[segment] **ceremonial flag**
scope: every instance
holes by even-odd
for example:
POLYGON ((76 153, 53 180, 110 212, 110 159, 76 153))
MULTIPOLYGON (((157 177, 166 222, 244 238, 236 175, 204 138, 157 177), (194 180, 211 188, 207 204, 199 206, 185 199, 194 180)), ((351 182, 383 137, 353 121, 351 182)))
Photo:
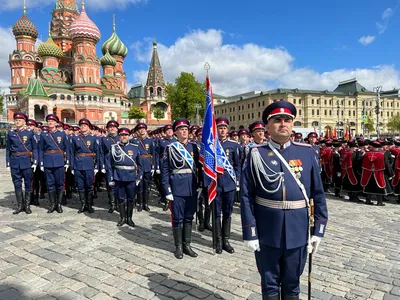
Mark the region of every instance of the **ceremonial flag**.
POLYGON ((337 131, 335 127, 333 130, 332 138, 336 138, 337 136, 337 131))
POLYGON ((209 78, 207 75, 206 80, 206 102, 204 118, 202 140, 200 152, 200 160, 203 165, 204 170, 205 174, 205 185, 208 186, 208 201, 210 205, 216 196, 217 180, 217 173, 223 173, 224 169, 217 165, 217 149, 218 141, 214 110, 213 100, 212 89, 209 78))

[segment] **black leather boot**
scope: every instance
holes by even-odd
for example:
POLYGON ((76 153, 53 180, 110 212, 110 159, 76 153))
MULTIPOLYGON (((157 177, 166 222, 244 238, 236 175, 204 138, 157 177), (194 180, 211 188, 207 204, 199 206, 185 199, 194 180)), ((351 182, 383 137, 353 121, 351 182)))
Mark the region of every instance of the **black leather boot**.
POLYGON ((122 226, 126 223, 127 219, 126 218, 126 214, 125 203, 120 203, 119 206, 120 219, 118 223, 117 222, 117 226, 121 227, 122 226))
POLYGON ((378 195, 376 196, 377 200, 377 206, 385 206, 385 204, 383 202, 383 197, 384 199, 383 195, 378 195))
POLYGON ((174 242, 176 249, 174 253, 174 255, 177 259, 181 259, 183 258, 182 239, 182 227, 174 228, 173 226, 173 232, 174 242))
POLYGON ((134 206, 133 203, 134 202, 128 202, 127 205, 127 224, 132 227, 135 227, 135 224, 132 219, 134 206))
POLYGON ((192 224, 184 224, 183 229, 183 253, 190 256, 191 257, 197 257, 198 255, 197 253, 193 251, 190 244, 191 244, 192 228, 192 224))
POLYGON ((141 212, 142 210, 142 204, 143 194, 142 192, 138 192, 137 195, 136 208, 138 212, 141 212))
POLYGON ((116 208, 115 198, 115 194, 113 192, 109 191, 108 190, 108 194, 110 209, 109 207, 108 213, 113 213, 116 208))
MULTIPOLYGON (((263 295, 262 298, 264 300, 281 300, 280 294, 279 293, 276 295, 271 296, 263 295)), ((284 299, 283 297, 282 299, 284 299)))
POLYGON ((78 209, 78 214, 82 213, 86 210, 85 197, 85 193, 79 193, 80 207, 79 211, 78 209))
POLYGON ((216 252, 217 254, 221 254, 222 252, 222 238, 221 223, 220 219, 217 219, 216 222, 216 252))
POLYGON ((400 195, 398 195, 398 198, 396 202, 399 203, 400 203, 400 195))
POLYGON ((90 213, 94 213, 94 210, 92 206, 93 204, 93 199, 94 195, 93 191, 89 191, 86 195, 88 195, 87 204, 87 211, 90 213))
POLYGON ((31 197, 31 193, 29 193, 25 192, 25 213, 27 214, 31 214, 32 212, 30 206, 31 197))
POLYGON ((211 207, 207 204, 206 203, 205 209, 204 224, 204 228, 210 231, 212 231, 212 226, 210 221, 211 217, 211 207))
POLYGON ((23 195, 22 191, 17 191, 19 192, 15 192, 16 196, 17 206, 16 210, 12 213, 14 214, 18 214, 22 212, 23 211, 24 211, 23 195))
POLYGON ((61 198, 61 203, 63 206, 67 205, 67 201, 66 194, 64 191, 61 198))
POLYGON ((148 205, 149 201, 149 197, 150 193, 149 189, 148 189, 144 191, 143 196, 143 210, 147 211, 145 212, 150 212, 150 209, 148 205))
POLYGON ((368 205, 373 205, 372 201, 371 200, 372 195, 371 194, 367 194, 366 197, 366 202, 364 202, 368 205))
POLYGON ((49 208, 47 212, 48 213, 53 213, 56 207, 55 208, 55 203, 56 191, 50 191, 48 192, 49 202, 49 208))
POLYGON ((40 206, 39 199, 39 195, 38 193, 34 193, 33 196, 31 203, 31 204, 39 207, 40 206))
POLYGON ((198 228, 199 231, 202 232, 204 231, 204 218, 203 209, 203 205, 201 203, 198 205, 198 209, 197 213, 199 225, 198 228))
POLYGON ((98 198, 97 192, 97 188, 95 186, 92 193, 93 194, 93 198, 96 199, 98 198))
POLYGON ((229 244, 231 225, 231 220, 225 220, 223 221, 222 230, 222 240, 223 238, 222 246, 223 250, 227 251, 229 253, 234 253, 234 251, 233 247, 229 244))
POLYGON ((56 207, 56 211, 59 213, 63 213, 63 211, 61 203, 64 198, 65 195, 63 190, 55 192, 57 193, 56 207))

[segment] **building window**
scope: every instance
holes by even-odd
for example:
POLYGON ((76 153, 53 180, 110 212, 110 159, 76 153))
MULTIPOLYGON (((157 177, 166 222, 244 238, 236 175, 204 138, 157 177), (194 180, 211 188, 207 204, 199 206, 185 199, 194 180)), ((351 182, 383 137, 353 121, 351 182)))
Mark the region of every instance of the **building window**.
POLYGON ((387 117, 389 117, 389 112, 387 112, 387 117))
POLYGON ((314 99, 312 99, 311 104, 314 105, 314 99))
POLYGON ((110 103, 110 98, 108 98, 108 102, 110 103))
POLYGON ((65 100, 65 95, 61 94, 63 95, 60 95, 60 99, 63 100, 65 100))
POLYGON ((248 113, 248 119, 250 119, 250 113, 248 113))
POLYGON ((319 114, 319 109, 317 109, 317 117, 319 114))
POLYGON ((299 100, 299 105, 303 104, 302 103, 302 100, 300 98, 299 100))
POLYGON ((317 105, 321 104, 320 103, 320 100, 318 98, 317 100, 317 105))
POLYGON ((244 120, 244 114, 242 114, 242 120, 244 120))
POLYGON ((235 116, 233 116, 233 121, 235 121, 235 116))
POLYGON ((261 107, 261 103, 259 101, 258 103, 258 107, 261 107))
POLYGON ((341 113, 342 117, 344 115, 344 111, 342 109, 341 113))
POLYGON ((327 105, 327 100, 325 98, 324 102, 324 105, 327 105))
POLYGON ((353 106, 356 106, 356 101, 353 101, 353 106))
POLYGON ((162 91, 161 87, 158 87, 157 90, 157 96, 162 96, 162 91))
POLYGON ((232 108, 230 106, 230 112, 232 112, 232 108))
POLYGON ((235 107, 233 107, 233 112, 235 112, 235 107))
POLYGON ((293 125, 297 127, 301 126, 303 124, 299 121, 295 121, 293 125))
POLYGON ((265 105, 265 102, 263 100, 262 104, 264 108, 265 105))
POLYGON ((96 101, 97 101, 97 96, 94 96, 93 100, 96 101))
POLYGON ((238 120, 240 121, 241 120, 241 116, 239 114, 238 116, 238 120))
POLYGON ((351 116, 351 111, 349 109, 348 113, 348 116, 351 116))
POLYGON ((353 117, 355 117, 355 111, 353 111, 353 117))
POLYGON ((67 98, 67 100, 71 100, 72 99, 71 95, 68 95, 67 98))
POLYGON ((302 112, 303 111, 299 110, 299 116, 301 116, 302 112))
POLYGON ((248 109, 250 109, 250 104, 248 104, 248 109))
POLYGON ((251 107, 254 108, 254 103, 251 103, 251 107))
POLYGON ((318 121, 314 121, 313 123, 312 121, 312 126, 314 127, 319 126, 319 122, 318 121))
POLYGON ((91 101, 92 101, 92 96, 88 96, 88 100, 91 101))
POLYGON ((262 117, 261 116, 261 112, 259 110, 258 114, 258 118, 262 117))
POLYGON ((238 109, 239 112, 241 108, 239 104, 238 109))
POLYGON ((324 110, 324 115, 327 116, 327 110, 324 110))
POLYGON ((314 108, 312 111, 312 115, 314 116, 314 108))
POLYGON ((293 99, 293 103, 296 104, 296 99, 293 99))
POLYGON ((252 115, 252 119, 254 119, 254 113, 250 114, 252 115))
POLYGON ((330 109, 329 114, 331 117, 332 115, 332 111, 330 109))

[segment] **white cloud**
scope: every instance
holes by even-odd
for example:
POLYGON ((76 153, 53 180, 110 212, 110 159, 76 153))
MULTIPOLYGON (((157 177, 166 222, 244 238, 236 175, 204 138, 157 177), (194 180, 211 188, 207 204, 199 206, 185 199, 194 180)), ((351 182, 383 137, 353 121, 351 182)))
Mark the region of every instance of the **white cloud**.
MULTIPOLYGON (((328 90, 334 90, 340 81, 356 77, 362 85, 369 89, 381 84, 385 89, 391 89, 395 86, 400 87, 400 75, 394 66, 383 65, 367 69, 341 69, 320 73, 308 68, 293 68, 294 57, 285 49, 280 47, 268 48, 253 44, 247 44, 240 46, 223 44, 223 32, 213 29, 205 31, 199 30, 190 32, 183 37, 176 40, 174 44, 168 47, 158 43, 158 50, 165 79, 171 82, 183 71, 188 72, 193 72, 198 81, 203 81, 205 77, 204 64, 207 60, 211 66, 210 75, 215 93, 228 96, 255 90, 266 90, 277 87, 290 88, 328 90)), ((152 51, 151 39, 146 38, 147 42, 138 42, 134 44, 136 60, 149 64, 152 51)), ((148 68, 133 72, 135 82, 146 83, 148 68)))
POLYGON ((374 41, 376 37, 375 36, 367 35, 369 36, 364 36, 359 39, 359 41, 362 45, 366 46, 370 44, 374 41))
POLYGON ((382 14, 381 21, 378 21, 376 24, 379 34, 383 34, 387 29, 389 22, 390 18, 393 16, 394 12, 395 11, 391 8, 387 8, 382 14))
POLYGON ((16 47, 16 43, 14 35, 12 33, 11 28, 6 28, 0 27, 0 39, 2 42, 3 47, 0 47, 0 89, 4 92, 8 93, 10 84, 10 68, 8 62, 9 56, 16 47))
MULTIPOLYGON (((95 9, 101 10, 105 10, 111 8, 123 9, 132 4, 146 3, 148 0, 115 0, 111 1, 101 0, 85 0, 85 6, 95 9)), ((8 0, 0 0, 0 7, 1 7, 0 11, 5 11, 17 9, 22 9, 22 1, 8 0)), ((46 6, 47 5, 54 5, 55 0, 27 0, 27 6, 28 10, 33 8, 46 6)), ((79 9, 80 7, 80 1, 77 1, 79 9)))

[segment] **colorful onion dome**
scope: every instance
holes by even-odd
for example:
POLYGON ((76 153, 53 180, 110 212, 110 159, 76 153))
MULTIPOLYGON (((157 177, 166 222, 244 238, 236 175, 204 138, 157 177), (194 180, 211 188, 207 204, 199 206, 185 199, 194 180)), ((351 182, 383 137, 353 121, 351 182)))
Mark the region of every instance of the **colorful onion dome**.
POLYGON ((96 43, 100 40, 101 36, 100 32, 98 28, 94 22, 90 20, 86 13, 85 8, 83 2, 82 5, 82 9, 81 13, 70 26, 70 35, 72 39, 81 38, 88 38, 93 39, 96 43))
POLYGON ((53 39, 49 36, 49 37, 46 42, 41 44, 38 48, 38 55, 41 57, 49 56, 59 58, 59 59, 63 57, 64 55, 61 49, 54 43, 53 39))
POLYGON ((24 8, 24 12, 20 19, 13 25, 12 30, 14 36, 27 36, 31 37, 35 39, 38 37, 38 31, 35 25, 31 22, 26 13, 26 8, 24 8))
POLYGON ((123 43, 118 36, 115 29, 115 23, 113 26, 113 32, 111 36, 102 46, 102 52, 104 56, 108 49, 110 55, 116 55, 124 57, 126 57, 128 53, 128 49, 123 43))
POLYGON ((110 54, 108 50, 107 50, 106 54, 102 57, 100 61, 102 66, 112 66, 114 67, 117 63, 117 62, 110 54))

